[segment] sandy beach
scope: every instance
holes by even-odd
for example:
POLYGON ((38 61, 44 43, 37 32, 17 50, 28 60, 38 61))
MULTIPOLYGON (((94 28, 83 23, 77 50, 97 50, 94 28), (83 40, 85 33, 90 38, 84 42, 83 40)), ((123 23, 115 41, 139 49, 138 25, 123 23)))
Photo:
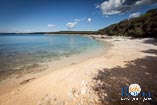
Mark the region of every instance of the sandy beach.
MULTIPOLYGON (((92 35, 89 37, 95 38, 99 40, 103 40, 107 41, 113 45, 107 52, 98 56, 82 61, 79 63, 74 63, 49 73, 43 73, 42 75, 35 77, 31 76, 27 76, 27 78, 23 78, 22 80, 8 80, 8 85, 6 81, 0 84, 0 105, 98 105, 105 104, 103 105, 121 104, 119 98, 121 90, 121 86, 130 84, 135 83, 139 83, 143 88, 148 89, 154 93, 153 95, 154 99, 153 103, 146 103, 149 105, 155 105, 157 96, 156 91, 157 87, 155 87, 157 76, 155 76, 157 73, 155 70, 157 67, 157 43, 155 39, 150 38, 138 39, 134 39, 126 37, 115 37, 103 36, 103 38, 99 35, 92 35), (19 85, 14 86, 14 84, 19 83, 21 81, 19 85), (116 95, 114 97, 113 95, 114 90, 116 95)), ((46 68, 50 70, 53 69, 50 65, 50 67, 46 68)))

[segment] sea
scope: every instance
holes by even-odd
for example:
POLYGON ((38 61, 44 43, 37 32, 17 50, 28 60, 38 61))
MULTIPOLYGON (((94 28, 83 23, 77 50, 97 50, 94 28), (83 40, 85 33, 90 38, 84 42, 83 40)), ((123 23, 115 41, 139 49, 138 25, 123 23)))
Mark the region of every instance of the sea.
POLYGON ((81 54, 85 54, 90 55, 91 52, 98 52, 105 48, 107 48, 108 44, 101 41, 96 40, 89 37, 84 36, 80 35, 76 35, 56 34, 51 35, 43 34, 1 34, 0 37, 0 80, 5 78, 3 76, 7 77, 15 73, 25 70, 26 73, 28 68, 29 69, 38 66, 43 63, 48 62, 58 61, 75 55, 75 56, 79 56, 81 54))

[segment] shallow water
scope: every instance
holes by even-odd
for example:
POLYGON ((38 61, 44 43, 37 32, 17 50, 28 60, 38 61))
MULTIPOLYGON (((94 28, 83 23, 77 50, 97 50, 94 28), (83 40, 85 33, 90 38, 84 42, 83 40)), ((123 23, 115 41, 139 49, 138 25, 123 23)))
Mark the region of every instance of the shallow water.
POLYGON ((0 35, 0 76, 4 74, 5 73, 9 72, 11 73, 17 70, 22 70, 22 68, 26 68, 30 66, 31 65, 35 66, 36 64, 48 61, 54 61, 62 59, 64 57, 69 57, 73 55, 81 54, 82 53, 86 53, 90 51, 96 51, 104 47, 104 43, 92 39, 87 37, 85 37, 78 35, 51 35, 33 34, 14 34, 10 35, 0 35))

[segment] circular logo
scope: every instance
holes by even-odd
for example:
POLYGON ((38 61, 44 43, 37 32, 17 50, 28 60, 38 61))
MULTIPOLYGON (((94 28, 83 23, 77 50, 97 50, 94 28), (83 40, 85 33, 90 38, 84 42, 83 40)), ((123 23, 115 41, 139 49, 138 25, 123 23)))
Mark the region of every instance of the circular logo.
POLYGON ((129 87, 129 92, 132 96, 136 96, 141 92, 141 88, 140 85, 136 84, 131 84, 129 87))

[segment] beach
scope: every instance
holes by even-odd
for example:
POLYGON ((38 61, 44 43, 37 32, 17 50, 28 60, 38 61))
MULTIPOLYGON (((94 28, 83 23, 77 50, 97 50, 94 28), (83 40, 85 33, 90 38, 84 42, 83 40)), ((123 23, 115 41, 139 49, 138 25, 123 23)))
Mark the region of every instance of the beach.
MULTIPOLYGON (((30 74, 29 76, 25 77, 21 77, 21 79, 17 79, 15 80, 9 79, 4 82, 0 83, 0 105, 102 105, 100 104, 108 105, 117 104, 121 105, 120 98, 121 86, 130 84, 135 83, 139 83, 144 89, 152 91, 153 93, 154 105, 155 105, 156 101, 156 93, 157 87, 154 86, 157 82, 155 81, 157 72, 155 70, 157 67, 157 43, 155 39, 151 38, 135 39, 127 37, 116 37, 96 35, 89 35, 88 37, 103 41, 104 40, 112 44, 112 47, 108 51, 103 54, 98 55, 94 57, 84 60, 78 63, 73 63, 65 66, 56 70, 51 71, 52 67, 53 66, 49 66, 45 69, 52 72, 45 72, 35 77, 30 74), (17 83, 19 85, 13 85, 17 83), (149 88, 153 86, 155 88, 149 88)), ((147 104, 153 105, 153 104, 148 102, 147 104)))

